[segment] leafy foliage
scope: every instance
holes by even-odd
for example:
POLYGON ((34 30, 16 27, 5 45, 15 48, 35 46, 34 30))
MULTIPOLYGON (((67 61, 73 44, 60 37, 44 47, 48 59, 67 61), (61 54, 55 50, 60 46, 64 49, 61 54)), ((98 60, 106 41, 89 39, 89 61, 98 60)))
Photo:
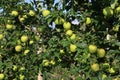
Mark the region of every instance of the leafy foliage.
POLYGON ((45 80, 85 80, 119 80, 120 78, 120 74, 119 76, 120 70, 119 68, 120 64, 120 39, 119 35, 120 33, 119 29, 120 25, 120 0, 91 0, 91 2, 88 0, 61 0, 57 3, 53 0, 34 0, 28 3, 23 0, 2 0, 0 4, 0 11, 1 9, 0 16, 0 73, 5 75, 3 80, 7 80, 11 79, 16 80, 18 79, 23 80, 28 80, 37 79, 38 74, 42 75, 45 80), (88 47, 91 45, 95 45, 97 47, 88 47), (98 54, 103 56, 99 58, 98 54), (102 52, 97 50, 102 49, 102 52), (15 47, 19 45, 20 47, 15 47))

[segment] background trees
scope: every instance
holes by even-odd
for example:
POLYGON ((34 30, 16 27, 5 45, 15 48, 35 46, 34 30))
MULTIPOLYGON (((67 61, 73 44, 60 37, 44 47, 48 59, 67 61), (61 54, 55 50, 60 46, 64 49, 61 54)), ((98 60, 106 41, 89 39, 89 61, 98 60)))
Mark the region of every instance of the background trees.
POLYGON ((29 3, 24 2, 24 0, 12 0, 6 1, 2 0, 0 4, 0 10, 1 8, 0 17, 0 60, 1 58, 0 65, 0 77, 4 77, 5 80, 12 79, 29 80, 33 79, 37 79, 38 72, 43 75, 43 79, 58 80, 62 79, 67 80, 71 79, 74 80, 81 79, 85 80, 89 79, 91 80, 95 79, 96 80, 101 79, 99 80, 104 80, 109 79, 107 80, 119 79, 120 75, 119 76, 120 70, 119 68, 120 64, 120 58, 119 60, 120 52, 119 48, 120 44, 119 29, 120 22, 119 24, 120 18, 119 20, 120 12, 120 5, 119 7, 120 2, 117 0, 99 0, 101 1, 95 0, 90 1, 86 0, 60 0, 60 2, 55 4, 53 0, 36 0, 38 1, 33 0, 33 2, 29 3))

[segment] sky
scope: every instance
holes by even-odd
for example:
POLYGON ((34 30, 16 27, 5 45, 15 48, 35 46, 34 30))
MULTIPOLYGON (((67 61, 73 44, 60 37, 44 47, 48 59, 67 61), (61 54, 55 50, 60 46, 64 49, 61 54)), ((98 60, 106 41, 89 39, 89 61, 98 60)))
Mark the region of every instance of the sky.
MULTIPOLYGON (((24 0, 29 3, 31 3, 29 2, 34 0, 24 0)), ((59 2, 61 0, 55 0, 55 3, 59 2)))
POLYGON ((26 2, 30 2, 32 0, 25 0, 26 2))

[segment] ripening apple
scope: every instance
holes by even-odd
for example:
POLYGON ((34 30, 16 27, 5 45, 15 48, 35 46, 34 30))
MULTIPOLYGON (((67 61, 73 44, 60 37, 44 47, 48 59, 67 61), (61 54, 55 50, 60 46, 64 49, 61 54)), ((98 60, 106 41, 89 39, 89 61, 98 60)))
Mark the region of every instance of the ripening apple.
POLYGON ((50 11, 48 10, 43 10, 42 13, 43 16, 45 17, 49 15, 50 13, 50 11))
POLYGON ((70 51, 72 52, 76 52, 77 46, 74 44, 70 44, 70 51))
POLYGON ((97 54, 99 58, 103 58, 104 57, 106 52, 105 51, 103 48, 101 48, 97 50, 97 54))
POLYGON ((4 39, 3 38, 3 34, 0 34, 0 40, 4 39))
POLYGON ((114 74, 115 72, 116 71, 112 68, 109 68, 108 72, 109 70, 109 73, 114 74))
POLYGON ((56 18, 55 20, 55 24, 58 25, 62 24, 66 21, 64 19, 60 17, 61 18, 56 18))
POLYGON ((33 39, 32 41, 31 39, 29 42, 30 45, 34 43, 33 39))
POLYGON ((72 34, 70 38, 71 40, 75 40, 76 39, 76 35, 74 34, 72 34))
POLYGON ((71 36, 73 33, 73 31, 71 30, 67 30, 66 33, 66 35, 71 36))
POLYGON ((95 63, 91 65, 92 72, 93 71, 95 72, 99 71, 99 64, 97 63, 95 63))
POLYGON ((86 20, 86 25, 92 24, 90 23, 92 22, 90 17, 87 17, 86 20))
POLYGON ((51 65, 55 65, 55 61, 53 60, 51 60, 50 63, 51 65))
POLYGON ((35 11, 31 10, 30 9, 28 14, 31 16, 35 16, 35 11))
POLYGON ((119 5, 116 9, 116 12, 119 13, 120 13, 120 7, 119 5))
POLYGON ((15 51, 18 52, 20 52, 22 50, 22 46, 20 45, 16 45, 15 47, 15 51))
POLYGON ((22 37, 21 35, 21 41, 23 42, 27 42, 28 40, 28 36, 27 35, 23 35, 22 37))
POLYGON ((120 26, 118 25, 115 26, 111 29, 115 32, 118 32, 119 30, 119 28, 120 26))
POLYGON ((63 27, 65 30, 69 30, 71 27, 71 23, 69 22, 65 22, 63 23, 63 27))
POLYGON ((88 48, 90 53, 95 53, 97 50, 97 46, 95 45, 89 45, 89 47, 88 48))
POLYGON ((60 49, 60 53, 63 54, 65 53, 63 49, 60 49))
POLYGON ((16 71, 17 69, 17 65, 13 65, 13 71, 16 71))
POLYGON ((25 69, 25 67, 23 66, 19 68, 19 71, 24 71, 25 69))
POLYGON ((30 51, 31 50, 27 49, 24 51, 24 55, 27 55, 30 51))
POLYGON ((20 80, 24 80, 25 76, 21 74, 20 73, 19 78, 20 80))
POLYGON ((3 80, 5 76, 3 73, 0 73, 0 80, 3 80))
POLYGON ((25 20, 25 18, 23 17, 19 17, 19 21, 21 22, 24 22, 25 20))
POLYGON ((11 15, 16 17, 17 15, 18 17, 18 11, 14 10, 11 12, 11 15))
POLYGON ((103 15, 108 17, 113 15, 114 14, 112 9, 110 7, 107 7, 103 8, 103 15))
POLYGON ((47 67, 48 65, 49 67, 50 62, 47 60, 43 60, 42 64, 43 62, 43 66, 47 67))
POLYGON ((13 26, 12 24, 6 24, 6 29, 10 30, 14 27, 13 26))

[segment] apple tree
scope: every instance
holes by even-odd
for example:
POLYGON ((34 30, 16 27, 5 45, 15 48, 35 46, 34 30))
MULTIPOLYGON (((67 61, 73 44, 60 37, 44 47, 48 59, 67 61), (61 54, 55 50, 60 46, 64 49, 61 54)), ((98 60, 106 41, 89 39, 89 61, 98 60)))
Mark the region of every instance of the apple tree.
POLYGON ((104 80, 120 80, 120 74, 119 76, 120 70, 119 68, 120 64, 120 39, 119 35, 120 33, 119 29, 120 25, 120 0, 59 0, 58 2, 55 0, 34 0, 29 3, 22 0, 2 0, 0 3, 0 61, 0 80, 7 80, 11 79, 16 80, 37 80, 37 77, 41 77, 46 80, 104 80))

